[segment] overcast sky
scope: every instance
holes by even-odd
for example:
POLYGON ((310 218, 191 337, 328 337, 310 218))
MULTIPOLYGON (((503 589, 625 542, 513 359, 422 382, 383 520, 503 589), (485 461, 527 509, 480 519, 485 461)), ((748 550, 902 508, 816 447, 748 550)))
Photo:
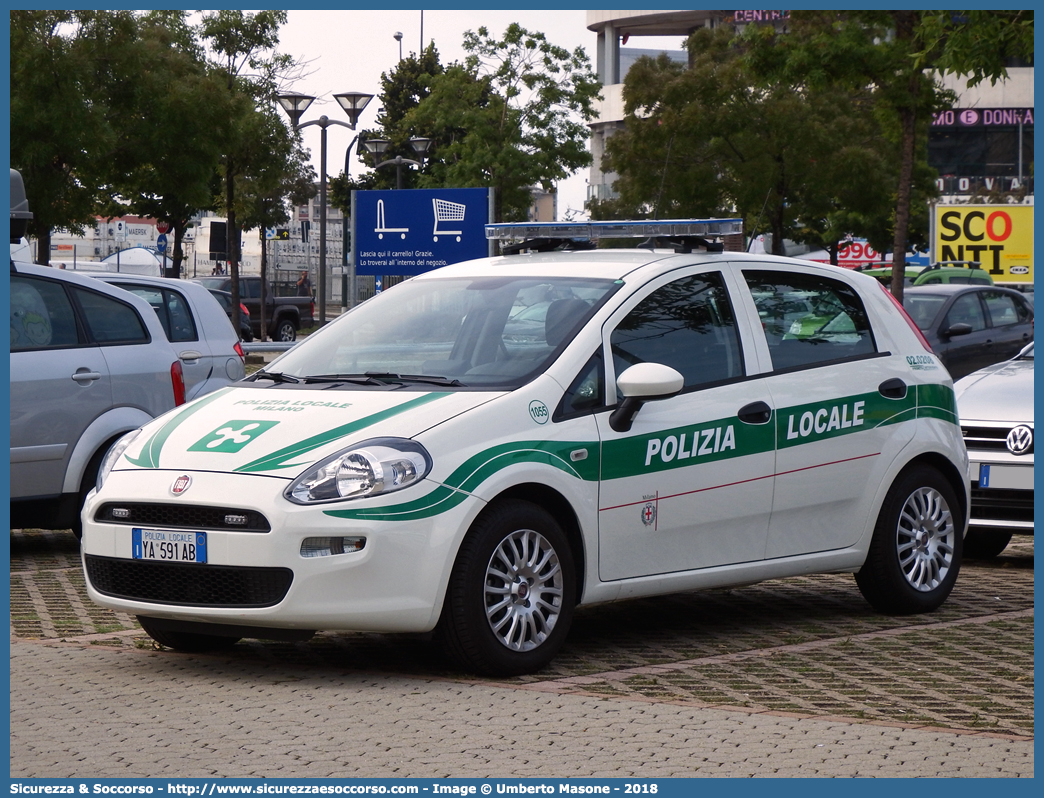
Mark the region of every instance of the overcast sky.
MULTIPOLYGON (((336 93, 352 91, 380 94, 380 74, 393 69, 399 58, 400 46, 393 35, 402 32, 401 50, 404 58, 421 50, 422 18, 424 44, 434 41, 443 64, 464 59, 463 32, 485 26, 493 37, 500 38, 510 23, 517 22, 529 31, 543 32, 551 43, 572 50, 579 46, 586 50, 594 68, 596 34, 587 30, 585 10, 559 10, 501 11, 473 10, 432 10, 369 11, 365 10, 288 11, 288 23, 280 30, 280 51, 308 63, 306 76, 289 89, 319 97, 305 114, 305 122, 325 114, 342 122, 347 118, 332 97, 336 93)), ((581 210, 586 196, 587 168, 559 186, 559 218, 570 208, 581 210)), ((335 177, 343 167, 344 151, 355 135, 344 127, 329 126, 327 174, 335 177)), ((315 125, 303 130, 305 146, 311 150, 316 171, 319 167, 320 131, 315 125)), ((360 116, 359 129, 375 126, 378 103, 376 97, 360 116)), ((352 154, 352 174, 358 176, 363 168, 352 154)))

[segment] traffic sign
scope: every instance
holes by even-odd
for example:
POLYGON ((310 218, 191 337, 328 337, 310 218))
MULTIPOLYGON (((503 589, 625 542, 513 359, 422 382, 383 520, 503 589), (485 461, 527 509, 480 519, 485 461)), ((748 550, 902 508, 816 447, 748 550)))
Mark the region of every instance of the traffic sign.
POLYGON ((157 221, 156 226, 157 233, 162 234, 160 235, 167 233, 170 228, 168 222, 164 221, 157 221))
POLYGON ((116 220, 115 225, 115 238, 118 240, 126 240, 127 236, 127 230, 125 222, 122 220, 116 220))
POLYGON ((163 253, 167 249, 168 240, 166 235, 161 234, 157 237, 156 244, 156 248, 158 252, 163 253))

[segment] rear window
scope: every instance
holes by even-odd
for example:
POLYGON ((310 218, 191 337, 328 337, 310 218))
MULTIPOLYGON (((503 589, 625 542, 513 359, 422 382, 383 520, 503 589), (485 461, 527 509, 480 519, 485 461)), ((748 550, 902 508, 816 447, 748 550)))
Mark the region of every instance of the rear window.
POLYGON ((73 289, 79 303, 88 332, 93 341, 105 345, 148 343, 150 339, 145 325, 134 308, 109 296, 78 288, 73 289))

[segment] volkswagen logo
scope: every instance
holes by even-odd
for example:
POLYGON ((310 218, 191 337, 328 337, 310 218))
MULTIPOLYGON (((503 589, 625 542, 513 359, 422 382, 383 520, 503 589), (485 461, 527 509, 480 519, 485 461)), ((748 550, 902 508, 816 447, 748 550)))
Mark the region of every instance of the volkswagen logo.
POLYGON ((181 475, 173 483, 170 490, 173 495, 181 495, 191 486, 191 477, 187 475, 181 475))
POLYGON ((1025 425, 1019 425, 1011 430, 1008 434, 1006 440, 1006 444, 1009 451, 1015 455, 1023 455, 1031 453, 1033 449, 1033 429, 1025 425))

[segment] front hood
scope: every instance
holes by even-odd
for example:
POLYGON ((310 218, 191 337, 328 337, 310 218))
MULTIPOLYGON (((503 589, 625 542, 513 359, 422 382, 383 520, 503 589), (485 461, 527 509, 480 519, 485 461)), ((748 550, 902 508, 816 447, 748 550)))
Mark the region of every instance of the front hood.
POLYGON ((961 420, 972 421, 994 421, 1018 423, 1032 422, 1034 413, 1034 376, 1033 359, 1009 361, 991 366, 960 379, 955 385, 955 393, 961 420))
POLYGON ((116 465, 116 470, 149 469, 248 473, 292 479, 309 465, 358 441, 376 437, 411 438, 431 427, 494 398, 499 393, 457 392, 279 390, 238 386, 219 390, 183 407, 170 412, 146 425, 116 465))

